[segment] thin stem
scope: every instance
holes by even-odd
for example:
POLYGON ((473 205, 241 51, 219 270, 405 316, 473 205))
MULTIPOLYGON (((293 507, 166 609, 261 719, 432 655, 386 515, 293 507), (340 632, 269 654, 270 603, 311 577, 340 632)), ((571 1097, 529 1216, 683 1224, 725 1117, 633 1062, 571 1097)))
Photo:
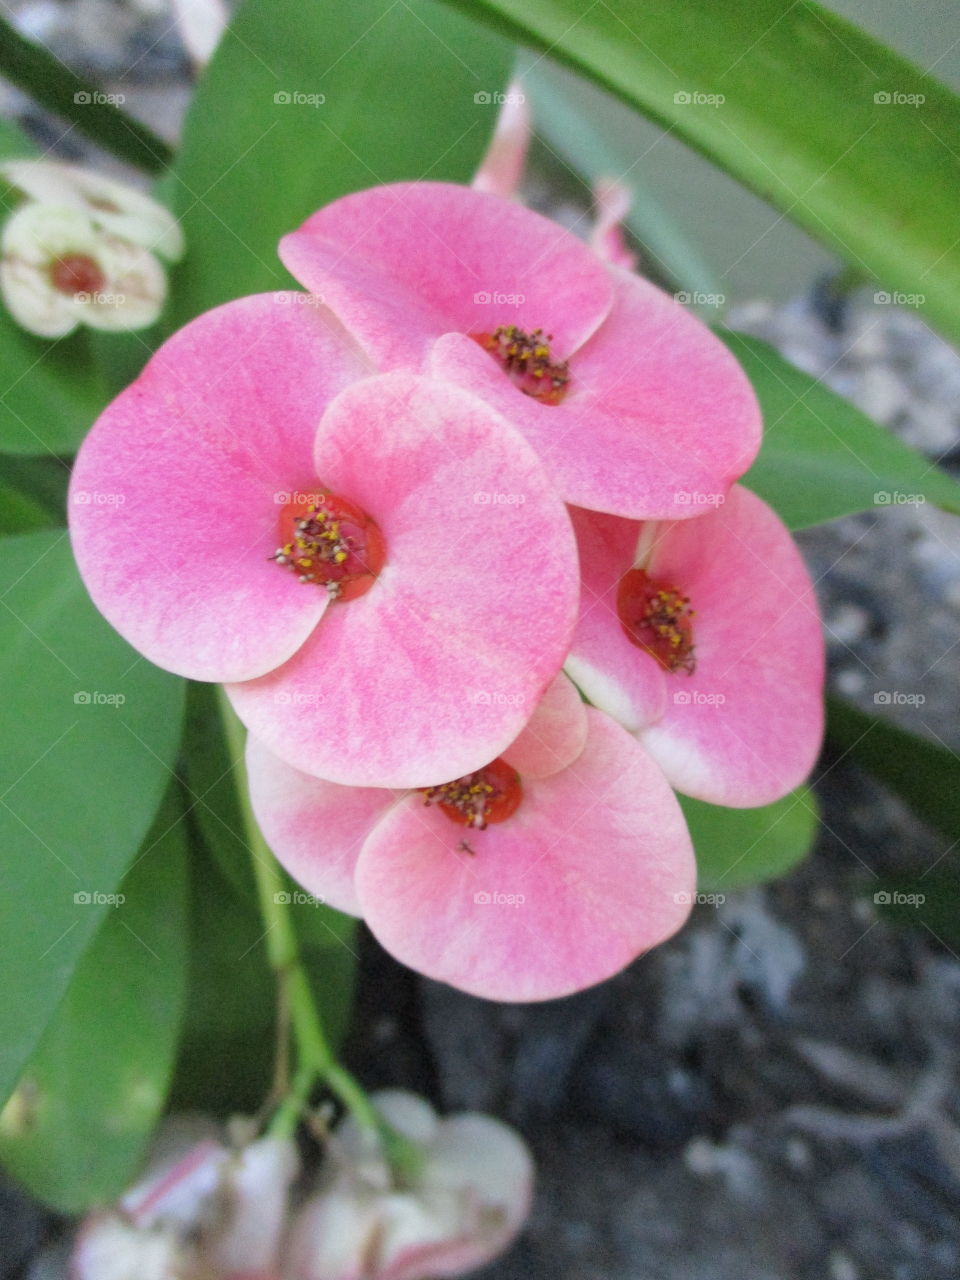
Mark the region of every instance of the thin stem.
MULTIPOLYGON (((314 1081, 319 1078, 335 1093, 363 1127, 373 1131, 385 1142, 388 1158, 396 1147, 396 1135, 386 1128, 368 1096, 351 1074, 337 1062, 324 1033, 300 956, 298 943, 287 904, 289 897, 279 866, 264 840, 252 810, 243 763, 245 732, 221 687, 218 691, 222 721, 230 755, 237 763, 237 793, 249 845, 262 915, 267 928, 266 937, 269 961, 281 984, 298 1052, 299 1066, 289 1103, 302 1109, 314 1081)), ((284 1126, 289 1123, 288 1109, 282 1109, 284 1126)))

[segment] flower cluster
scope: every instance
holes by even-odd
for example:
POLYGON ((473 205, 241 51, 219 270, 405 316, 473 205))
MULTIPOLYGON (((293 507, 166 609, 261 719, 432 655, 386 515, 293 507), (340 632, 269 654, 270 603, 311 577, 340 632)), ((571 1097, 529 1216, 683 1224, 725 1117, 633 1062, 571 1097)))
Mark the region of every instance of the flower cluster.
POLYGON ((773 511, 737 483, 757 453, 762 423, 752 389, 725 345, 677 302, 627 269, 617 192, 606 191, 593 248, 537 213, 488 191, 422 181, 374 188, 338 199, 281 241, 280 258, 307 290, 246 297, 201 316, 171 338, 96 423, 76 462, 73 490, 123 493, 123 503, 71 506, 72 545, 91 596, 115 627, 152 661, 191 678, 222 682, 249 735, 248 765, 253 808, 276 855, 313 894, 363 917, 387 949, 419 971, 485 997, 522 1001, 560 996, 606 978, 683 924, 696 883, 692 847, 673 788, 718 804, 761 805, 787 793, 810 771, 821 735, 822 640, 810 581, 789 535, 773 511))
POLYGON ((533 1165, 526 1146, 512 1129, 484 1114, 464 1113, 440 1120, 426 1101, 406 1091, 390 1090, 372 1096, 381 1118, 407 1143, 416 1165, 400 1174, 388 1163, 378 1138, 348 1117, 329 1138, 322 1167, 305 1181, 293 1140, 269 1136, 232 1148, 214 1126, 196 1118, 173 1117, 161 1128, 146 1172, 112 1209, 94 1212, 80 1225, 71 1261, 71 1280, 421 1280, 458 1275, 485 1264, 507 1247, 528 1217, 533 1187, 533 1165))
POLYGON ((182 231, 170 213, 151 199, 121 183, 76 166, 51 161, 13 160, 0 164, 0 178, 25 198, 6 223, 0 242, 0 291, 13 318, 28 331, 51 339, 65 336, 81 324, 109 332, 147 328, 158 318, 166 297, 167 285, 165 270, 155 255, 174 263, 183 253, 182 231))

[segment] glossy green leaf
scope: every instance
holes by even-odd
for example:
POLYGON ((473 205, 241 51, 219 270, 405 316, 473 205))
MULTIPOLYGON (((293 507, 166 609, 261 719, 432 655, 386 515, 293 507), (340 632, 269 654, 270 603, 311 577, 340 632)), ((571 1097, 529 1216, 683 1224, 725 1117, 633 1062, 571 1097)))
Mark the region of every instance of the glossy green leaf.
POLYGON ((583 72, 691 144, 885 287, 923 296, 922 311, 954 339, 960 339, 960 246, 954 228, 960 197, 960 100, 942 84, 859 29, 810 0, 761 0, 719 6, 714 0, 622 0, 585 6, 580 0, 452 0, 456 7, 486 19, 491 26, 583 72))
POLYGON ((778 802, 758 808, 736 809, 715 806, 683 796, 679 797, 692 837, 697 858, 699 891, 721 892, 769 880, 784 874, 808 855, 816 834, 819 814, 815 795, 806 787, 801 787, 778 802))
POLYGON ((772 505, 791 528, 805 527, 858 511, 878 510, 916 497, 960 514, 960 484, 920 454, 814 378, 790 365, 771 347, 760 340, 724 331, 720 335, 738 358, 758 395, 764 416, 764 437, 761 453, 743 481, 772 505))
POLYGON ((842 698, 829 697, 827 731, 829 742, 849 755, 898 795, 922 818, 953 841, 960 839, 960 758, 945 745, 933 742, 909 732, 887 719, 867 714, 842 698))
POLYGON ((53 340, 38 338, 20 329, 0 303, 0 451, 28 455, 66 455, 74 453, 108 398, 107 385, 95 361, 88 332, 82 329, 63 339, 53 340))
POLYGON ((65 531, 24 535, 0 541, 0 743, 0 775, 4 780, 0 806, 0 916, 5 994, 0 1007, 0 1099, 7 1096, 64 994, 77 963, 110 907, 91 896, 113 894, 150 826, 168 782, 181 735, 183 681, 154 668, 122 641, 92 606, 76 572, 65 531))
POLYGON ((63 1212, 78 1213, 116 1198, 132 1180, 165 1103, 174 1061, 186 987, 187 961, 187 853, 182 802, 177 788, 163 805, 133 868, 124 879, 93 942, 80 961, 65 996, 0 1119, 0 1161, 30 1192, 63 1212))
POLYGON ((368 0, 362 5, 343 0, 245 0, 204 76, 191 107, 175 172, 181 183, 177 198, 188 245, 187 257, 178 274, 175 324, 214 304, 255 291, 292 287, 276 255, 277 240, 320 206, 349 191, 399 179, 468 180, 485 147, 497 115, 492 96, 501 89, 509 73, 512 52, 506 44, 431 0, 368 0))
MULTIPOLYGON (((268 963, 265 926, 254 902, 237 890, 204 847, 194 847, 191 865, 193 889, 188 1013, 173 1093, 177 1109, 201 1109, 224 1115, 232 1111, 254 1111, 264 1102, 272 1084, 276 1038, 276 985, 268 963)), ((355 957, 352 939, 320 948, 304 948, 304 960, 323 1023, 332 1044, 338 1045, 346 1032, 352 1003, 355 957)))

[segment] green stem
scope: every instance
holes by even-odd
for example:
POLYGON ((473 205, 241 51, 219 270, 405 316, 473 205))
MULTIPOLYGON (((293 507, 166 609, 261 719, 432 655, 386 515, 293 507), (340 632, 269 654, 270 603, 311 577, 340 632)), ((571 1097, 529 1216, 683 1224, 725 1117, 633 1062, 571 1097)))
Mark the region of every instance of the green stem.
POLYGON ((8 21, 0 17, 0 74, 49 111, 72 122, 78 131, 117 157, 149 173, 159 173, 172 161, 172 151, 166 142, 121 110, 93 85, 82 78, 46 49, 21 35, 8 21))
POLYGON ((316 1079, 322 1079, 364 1127, 376 1133, 383 1142, 389 1159, 409 1163, 402 1139, 387 1128, 364 1090, 348 1071, 337 1062, 324 1033, 300 956, 299 946, 287 904, 289 897, 278 863, 264 841, 251 806, 243 763, 245 732, 221 687, 218 693, 224 730, 230 755, 236 761, 238 797, 252 859, 260 905, 265 925, 269 962, 285 992, 300 1065, 290 1095, 278 1114, 280 1127, 290 1126, 292 1108, 299 1114, 316 1079))

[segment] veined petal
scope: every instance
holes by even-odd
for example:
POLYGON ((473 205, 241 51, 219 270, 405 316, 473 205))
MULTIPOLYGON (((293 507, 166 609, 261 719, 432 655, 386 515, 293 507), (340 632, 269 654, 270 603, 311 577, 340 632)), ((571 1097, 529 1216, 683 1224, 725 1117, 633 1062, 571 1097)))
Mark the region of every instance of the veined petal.
POLYGON ((105 410, 82 445, 70 484, 70 529, 79 569, 97 607, 127 640, 158 665, 198 680, 247 680, 280 665, 302 644, 327 608, 327 593, 307 588, 269 559, 277 547, 279 514, 286 492, 315 488, 312 453, 317 426, 330 399, 368 368, 339 327, 322 309, 296 304, 301 295, 277 293, 244 298, 204 314, 169 339, 152 358, 138 379, 105 410))
POLYGON ((384 946, 402 962, 431 977, 486 998, 516 1001, 556 998, 604 980, 678 929, 688 914, 695 877, 692 847, 678 803, 655 761, 625 730, 600 712, 588 708, 590 730, 584 751, 568 770, 524 783, 522 804, 508 820, 476 832, 454 823, 438 806, 425 807, 420 796, 412 796, 393 808, 365 842, 356 870, 356 887, 366 922, 384 946))

